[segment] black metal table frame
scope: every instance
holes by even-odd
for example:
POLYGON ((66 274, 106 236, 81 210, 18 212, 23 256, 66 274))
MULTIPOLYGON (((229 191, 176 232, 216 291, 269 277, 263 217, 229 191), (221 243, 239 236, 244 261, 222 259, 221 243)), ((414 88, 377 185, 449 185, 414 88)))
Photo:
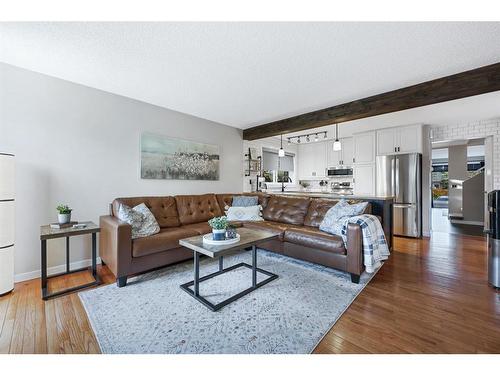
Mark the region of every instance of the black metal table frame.
POLYGON ((65 236, 66 240, 66 271, 48 276, 47 275, 47 239, 41 239, 41 276, 42 299, 45 300, 71 293, 72 292, 90 287, 99 285, 101 281, 97 273, 97 260, 96 237, 96 232, 92 233, 92 263, 91 267, 87 267, 71 270, 70 267, 70 237, 78 235, 76 234, 65 236), (89 283, 62 290, 52 293, 48 293, 48 280, 60 276, 88 270, 91 269, 94 281, 89 283))
POLYGON ((278 275, 272 273, 257 267, 257 249, 255 245, 251 246, 252 256, 252 265, 242 262, 224 269, 223 264, 223 256, 219 256, 219 271, 207 275, 200 278, 199 276, 200 260, 200 253, 194 250, 194 280, 181 285, 180 286, 184 291, 213 311, 216 311, 270 282, 278 278, 278 275), (252 286, 216 304, 212 303, 199 294, 199 284, 202 282, 238 268, 240 267, 246 267, 252 269, 252 286), (270 277, 257 283, 257 272, 262 273, 270 277))

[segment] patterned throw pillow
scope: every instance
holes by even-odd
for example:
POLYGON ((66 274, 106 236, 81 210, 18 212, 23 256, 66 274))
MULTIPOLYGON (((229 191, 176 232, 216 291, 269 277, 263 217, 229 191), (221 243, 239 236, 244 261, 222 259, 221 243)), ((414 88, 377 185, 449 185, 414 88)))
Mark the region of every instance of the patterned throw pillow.
POLYGON ((259 204, 254 206, 242 207, 229 207, 226 214, 228 221, 263 221, 261 210, 262 208, 259 204))
POLYGON ((131 225, 132 229, 132 239, 149 236, 158 233, 160 230, 159 226, 154 216, 144 203, 138 205, 133 208, 131 208, 125 205, 120 205, 118 212, 118 219, 127 223, 131 225))
POLYGON ((254 206, 258 205, 258 197, 256 196, 233 196, 232 201, 232 207, 245 207, 254 206))
POLYGON ((144 220, 141 228, 139 233, 139 237, 148 236, 160 232, 160 227, 154 216, 147 206, 143 202, 133 208, 133 210, 140 213, 144 216, 144 220))
POLYGON ((320 230, 331 234, 337 235, 341 235, 343 224, 345 220, 350 217, 355 216, 362 214, 365 210, 369 202, 363 202, 351 205, 345 200, 342 200, 326 212, 324 218, 319 227, 320 230))

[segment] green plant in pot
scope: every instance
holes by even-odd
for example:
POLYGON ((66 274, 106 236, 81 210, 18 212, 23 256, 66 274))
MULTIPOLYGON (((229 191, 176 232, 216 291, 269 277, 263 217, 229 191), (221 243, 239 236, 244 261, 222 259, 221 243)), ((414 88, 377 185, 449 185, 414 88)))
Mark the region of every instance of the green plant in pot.
POLYGON ((58 212, 58 220, 59 224, 65 224, 70 222, 71 220, 71 214, 72 210, 69 206, 60 204, 56 208, 58 212))
POLYGON ((310 185, 310 183, 306 181, 300 181, 300 185, 304 188, 302 189, 307 189, 310 185))
POLYGON ((208 223, 212 229, 213 239, 214 240, 225 240, 226 229, 228 225, 227 218, 226 216, 222 216, 218 217, 215 217, 209 220, 208 223))

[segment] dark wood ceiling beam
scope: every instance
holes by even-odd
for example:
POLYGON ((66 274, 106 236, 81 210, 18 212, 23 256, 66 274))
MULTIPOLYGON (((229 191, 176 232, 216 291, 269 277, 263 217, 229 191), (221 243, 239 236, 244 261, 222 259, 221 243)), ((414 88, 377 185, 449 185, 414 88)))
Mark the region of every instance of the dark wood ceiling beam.
POLYGON ((407 87, 361 99, 335 106, 272 122, 243 130, 243 139, 252 140, 315 128, 336 123, 340 123, 433 104, 491 92, 500 90, 500 62, 475 69, 433 80, 407 87))

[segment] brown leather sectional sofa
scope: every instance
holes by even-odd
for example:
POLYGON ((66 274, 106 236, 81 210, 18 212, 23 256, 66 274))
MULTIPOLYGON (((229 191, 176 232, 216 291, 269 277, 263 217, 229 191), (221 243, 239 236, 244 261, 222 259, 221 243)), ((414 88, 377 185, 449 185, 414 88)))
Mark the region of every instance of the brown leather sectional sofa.
MULTIPOLYGON (((193 257, 192 251, 180 246, 179 239, 209 233, 211 229, 207 222, 210 218, 223 215, 225 206, 231 206, 233 196, 241 194, 206 194, 202 195, 181 195, 175 196, 119 198, 112 203, 110 215, 100 217, 100 257, 117 278, 118 287, 124 287, 129 276, 179 262, 193 257), (115 218, 121 203, 131 207, 144 202, 154 215, 161 228, 160 233, 147 237, 131 240, 131 226, 115 218)), ((244 195, 257 195, 263 210, 263 222, 241 222, 237 224, 246 227, 264 229, 280 235, 277 239, 263 243, 259 247, 288 256, 327 266, 350 273, 352 281, 357 283, 363 270, 361 227, 356 224, 349 224, 346 247, 341 237, 322 232, 318 228, 326 212, 337 202, 337 200, 302 197, 289 197, 257 193, 244 195)), ((372 208, 368 205, 366 213, 372 208)))

